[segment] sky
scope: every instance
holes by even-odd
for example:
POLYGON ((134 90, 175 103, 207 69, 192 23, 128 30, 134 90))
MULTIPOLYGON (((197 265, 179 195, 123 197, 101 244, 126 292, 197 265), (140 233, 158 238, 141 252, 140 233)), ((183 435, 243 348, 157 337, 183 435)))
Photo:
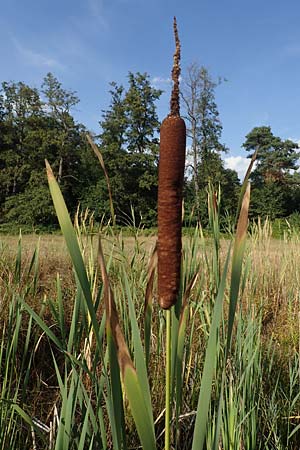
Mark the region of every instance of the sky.
POLYGON ((126 86, 128 72, 147 72, 154 86, 165 91, 157 105, 160 121, 168 114, 170 87, 169 79, 173 60, 174 44, 172 25, 174 14, 177 18, 182 55, 182 75, 190 64, 195 63, 206 66, 214 79, 221 77, 228 80, 216 88, 216 99, 223 127, 222 142, 230 149, 224 159, 227 167, 235 168, 241 177, 247 165, 246 154, 242 147, 246 135, 255 126, 270 125, 274 135, 300 141, 299 107, 300 103, 300 0, 80 0, 0 0, 0 81, 23 81, 33 87, 40 87, 44 76, 50 71, 57 77, 65 89, 76 91, 80 101, 73 113, 75 117, 93 132, 99 133, 99 122, 103 110, 107 109, 109 104, 109 83, 113 81, 126 86))

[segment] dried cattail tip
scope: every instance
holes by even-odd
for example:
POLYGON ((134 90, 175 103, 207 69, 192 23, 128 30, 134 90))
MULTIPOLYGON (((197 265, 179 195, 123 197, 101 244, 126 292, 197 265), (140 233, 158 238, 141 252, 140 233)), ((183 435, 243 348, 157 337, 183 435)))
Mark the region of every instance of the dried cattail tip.
POLYGON ((176 17, 174 17, 173 28, 174 29, 175 45, 174 61, 172 71, 172 75, 173 87, 171 95, 170 107, 170 111, 171 115, 180 115, 180 110, 179 95, 180 93, 179 88, 180 66, 180 44, 177 27, 176 17))
POLYGON ((168 309, 176 303, 180 284, 181 249, 182 245, 181 240, 182 208, 182 193, 185 159, 186 135, 186 129, 184 121, 179 115, 179 103, 180 45, 177 31, 176 20, 174 18, 174 28, 176 48, 174 58, 174 64, 172 72, 173 83, 174 82, 171 99, 171 113, 162 123, 160 131, 159 187, 158 188, 158 289, 159 303, 162 308, 168 309))

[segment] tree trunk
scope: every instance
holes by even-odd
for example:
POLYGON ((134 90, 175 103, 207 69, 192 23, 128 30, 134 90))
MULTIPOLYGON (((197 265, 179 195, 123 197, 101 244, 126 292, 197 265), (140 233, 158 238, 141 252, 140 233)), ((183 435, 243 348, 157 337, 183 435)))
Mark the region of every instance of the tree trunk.
POLYGON ((14 175, 13 181, 13 185, 12 194, 15 194, 16 192, 16 172, 14 175))
POLYGON ((61 156, 59 164, 58 179, 59 180, 57 180, 60 185, 62 177, 63 163, 63 159, 61 156))
POLYGON ((200 213, 199 194, 198 173, 197 142, 196 129, 196 125, 195 121, 193 121, 192 128, 192 143, 193 163, 194 180, 195 198, 195 203, 196 215, 198 222, 200 219, 200 213))

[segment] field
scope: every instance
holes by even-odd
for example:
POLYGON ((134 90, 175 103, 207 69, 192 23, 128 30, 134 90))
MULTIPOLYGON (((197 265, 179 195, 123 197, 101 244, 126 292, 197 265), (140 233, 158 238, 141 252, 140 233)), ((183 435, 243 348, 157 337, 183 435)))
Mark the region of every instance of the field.
MULTIPOLYGON (((76 230, 87 272, 93 311, 87 306, 86 293, 74 269, 64 238, 58 235, 26 235, 21 238, 10 236, 0 236, 0 317, 2 332, 0 347, 0 449, 63 449, 140 448, 136 425, 130 413, 128 401, 121 392, 120 380, 114 371, 112 356, 109 352, 109 334, 105 336, 104 305, 105 289, 99 259, 97 234, 91 234, 91 228, 83 222, 76 230)), ((271 225, 267 222, 250 228, 247 239, 230 350, 226 355, 226 340, 230 318, 229 304, 231 276, 229 267, 222 299, 222 317, 216 336, 215 361, 204 444, 204 448, 213 449, 213 439, 218 422, 218 408, 221 402, 219 449, 298 449, 300 436, 300 337, 299 292, 300 238, 293 230, 281 240, 272 239, 271 225)), ((204 381, 203 371, 226 259, 231 238, 204 237, 199 229, 192 236, 184 238, 181 303, 187 300, 184 316, 173 315, 172 355, 174 359, 171 421, 171 441, 177 449, 191 449, 199 395, 204 381), (189 285, 196 272, 198 277, 189 285)), ((146 237, 137 229, 131 237, 123 237, 108 228, 102 232, 103 250, 112 292, 129 352, 139 371, 139 348, 145 352, 157 448, 163 448, 164 421, 165 317, 156 302, 156 287, 151 288, 149 263, 155 244, 156 237, 146 237), (144 321, 144 306, 147 283, 146 319, 144 321), (146 321, 150 310, 151 323, 146 321)))

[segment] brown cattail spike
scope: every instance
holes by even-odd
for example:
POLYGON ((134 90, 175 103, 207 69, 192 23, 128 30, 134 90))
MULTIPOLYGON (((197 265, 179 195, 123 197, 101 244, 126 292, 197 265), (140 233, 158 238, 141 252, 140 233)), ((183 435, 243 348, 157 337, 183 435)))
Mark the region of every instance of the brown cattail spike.
POLYGON ((174 17, 173 27, 174 31, 175 41, 175 47, 174 60, 172 72, 173 87, 172 89, 170 105, 170 115, 175 116, 180 116, 179 92, 179 88, 180 66, 180 44, 177 27, 176 17, 174 17))
POLYGON ((176 303, 179 289, 180 281, 181 251, 182 246, 181 239, 182 209, 182 192, 185 161, 186 133, 185 121, 179 116, 179 78, 180 70, 179 65, 180 51, 180 47, 177 30, 176 19, 174 19, 174 27, 176 47, 172 76, 174 83, 171 100, 171 112, 161 125, 160 134, 159 184, 158 189, 158 291, 159 303, 162 308, 168 309, 176 303))

